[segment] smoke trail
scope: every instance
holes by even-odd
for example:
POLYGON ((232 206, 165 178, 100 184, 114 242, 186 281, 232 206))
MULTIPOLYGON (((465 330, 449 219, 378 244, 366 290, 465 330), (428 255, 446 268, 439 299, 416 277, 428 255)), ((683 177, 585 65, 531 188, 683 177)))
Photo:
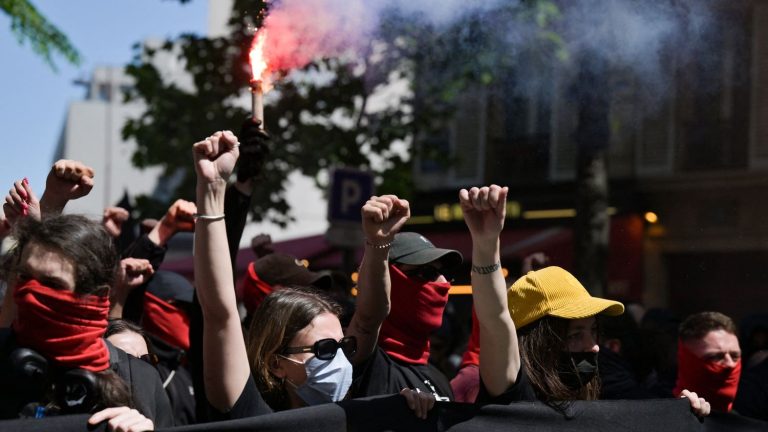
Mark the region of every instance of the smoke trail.
MULTIPOLYGON (((710 53, 703 35, 708 32, 715 17, 711 1, 691 0, 660 0, 651 2, 635 0, 588 0, 553 2, 486 0, 277 0, 272 4, 264 24, 270 31, 270 40, 266 52, 273 68, 284 69, 299 68, 320 57, 333 57, 351 53, 363 53, 377 34, 383 16, 393 11, 405 18, 417 18, 420 24, 432 26, 438 31, 449 29, 460 32, 467 17, 481 17, 486 46, 472 47, 467 53, 487 56, 490 51, 512 64, 518 63, 522 66, 517 78, 521 90, 551 76, 551 68, 568 69, 568 61, 531 61, 531 48, 541 44, 547 30, 563 39, 559 50, 575 64, 574 59, 599 58, 608 61, 612 68, 630 73, 635 83, 649 95, 665 94, 671 86, 674 74, 669 65, 704 60, 700 56, 710 53), (532 4, 549 13, 548 23, 542 27, 541 16, 522 13, 525 8, 531 8, 532 4)), ((464 58, 465 63, 480 61, 476 58, 464 58)), ((534 55, 543 55, 534 49, 534 55)))
POLYGON ((510 3, 499 0, 414 0, 277 0, 271 6, 268 15, 264 22, 264 27, 269 29, 270 40, 265 53, 269 59, 272 69, 290 69, 302 67, 317 58, 339 56, 352 52, 357 53, 364 52, 371 40, 376 36, 380 23, 380 18, 388 11, 396 11, 404 16, 417 16, 423 19, 426 23, 441 26, 452 23, 469 13, 492 10, 502 3, 510 3))

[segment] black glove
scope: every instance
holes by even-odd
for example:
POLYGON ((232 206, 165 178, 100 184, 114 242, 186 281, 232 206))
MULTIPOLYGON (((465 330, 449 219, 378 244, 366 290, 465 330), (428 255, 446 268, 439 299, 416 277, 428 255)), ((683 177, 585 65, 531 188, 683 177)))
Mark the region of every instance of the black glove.
POLYGON ((254 122, 250 116, 243 122, 239 136, 240 145, 239 149, 240 153, 237 171, 237 180, 243 182, 259 175, 269 152, 270 137, 264 130, 260 129, 260 123, 254 122))

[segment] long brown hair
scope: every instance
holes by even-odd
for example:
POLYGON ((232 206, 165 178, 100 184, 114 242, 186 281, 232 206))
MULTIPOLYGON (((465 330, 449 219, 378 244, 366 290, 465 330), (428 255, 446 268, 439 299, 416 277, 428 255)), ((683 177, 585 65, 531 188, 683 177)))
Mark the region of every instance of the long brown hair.
POLYGON ((567 351, 566 338, 569 324, 569 320, 550 316, 545 317, 533 322, 518 330, 518 335, 522 365, 530 381, 538 399, 557 408, 561 406, 561 402, 576 400, 598 400, 600 384, 597 374, 589 383, 577 390, 572 390, 561 381, 559 374, 559 359, 563 351, 567 351))
POLYGON ((339 317, 341 309, 336 303, 318 292, 305 288, 294 287, 280 289, 269 294, 254 313, 247 335, 247 349, 250 366, 258 388, 265 401, 275 410, 290 409, 289 399, 285 388, 284 381, 272 374, 271 369, 277 361, 277 355, 285 349, 299 331, 305 328, 320 314, 329 312, 339 317))

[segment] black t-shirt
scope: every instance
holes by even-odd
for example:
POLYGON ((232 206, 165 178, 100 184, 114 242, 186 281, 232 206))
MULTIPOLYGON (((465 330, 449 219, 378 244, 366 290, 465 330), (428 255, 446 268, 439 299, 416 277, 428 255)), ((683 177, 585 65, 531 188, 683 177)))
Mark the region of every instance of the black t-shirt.
POLYGON ((417 389, 423 392, 428 392, 434 395, 437 401, 453 401, 453 393, 447 378, 436 368, 430 364, 422 365, 416 365, 397 362, 378 346, 371 356, 363 363, 355 368, 353 382, 348 398, 355 398, 384 395, 398 393, 404 388, 417 389))
POLYGON ((107 340, 107 344, 110 349, 110 360, 111 368, 125 381, 130 385, 131 397, 137 410, 153 421, 156 428, 161 428, 174 426, 173 412, 167 395, 163 387, 158 371, 145 361, 128 354, 112 345, 107 340))
POLYGON ((508 388, 505 392, 495 397, 490 396, 481 378, 480 383, 480 390, 477 399, 477 403, 481 405, 495 404, 496 405, 507 405, 515 402, 528 401, 533 402, 538 401, 531 383, 527 375, 524 371, 524 367, 521 365, 517 378, 515 383, 508 388))
POLYGON ((768 421, 768 358, 757 365, 750 368, 743 372, 740 379, 738 390, 733 407, 739 414, 761 420, 768 421))
POLYGON ((272 408, 265 402, 260 393, 252 375, 250 375, 240 395, 230 411, 226 412, 221 412, 209 405, 210 411, 210 421, 222 421, 246 418, 258 416, 264 414, 268 414, 273 412, 272 408))

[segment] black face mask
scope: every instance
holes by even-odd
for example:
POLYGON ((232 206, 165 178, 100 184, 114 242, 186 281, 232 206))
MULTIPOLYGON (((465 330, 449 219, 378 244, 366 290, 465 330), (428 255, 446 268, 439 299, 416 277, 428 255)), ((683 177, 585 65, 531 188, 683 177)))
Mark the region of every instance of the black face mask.
POLYGON ((575 391, 580 389, 592 380, 597 373, 598 369, 597 360, 597 353, 593 352, 562 352, 558 361, 559 378, 568 388, 575 391))

